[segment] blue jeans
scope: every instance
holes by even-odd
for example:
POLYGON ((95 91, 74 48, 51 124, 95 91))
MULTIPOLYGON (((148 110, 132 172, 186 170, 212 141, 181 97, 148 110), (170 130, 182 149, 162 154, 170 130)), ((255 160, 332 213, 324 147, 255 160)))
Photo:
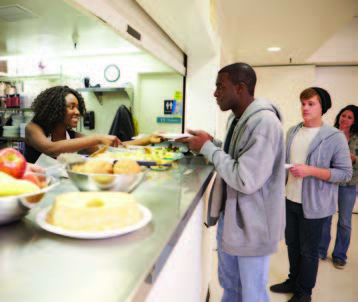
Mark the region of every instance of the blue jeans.
MULTIPOLYGON (((351 234, 351 223, 352 213, 356 199, 356 185, 351 185, 349 186, 339 186, 338 199, 338 206, 339 214, 337 226, 337 231, 335 245, 334 250, 332 256, 333 260, 339 260, 346 263, 347 257, 347 252, 350 244, 351 234)), ((322 236, 319 251, 320 257, 325 258, 327 257, 328 248, 331 240, 331 233, 332 215, 326 221, 323 228, 322 236)))
POLYGON ((296 286, 296 290, 302 294, 307 295, 311 295, 316 282, 317 273, 318 273, 319 260, 318 251, 321 238, 323 225, 327 218, 313 219, 306 219, 303 213, 302 204, 296 203, 286 199, 286 221, 285 238, 288 251, 289 263, 290 267, 289 272, 289 279, 296 286))
POLYGON ((222 302, 269 302, 269 297, 267 289, 267 286, 269 274, 270 256, 259 256, 255 257, 243 256, 233 256, 226 253, 222 250, 223 217, 221 214, 219 221, 217 231, 218 253, 218 272, 219 282, 224 291, 222 302))

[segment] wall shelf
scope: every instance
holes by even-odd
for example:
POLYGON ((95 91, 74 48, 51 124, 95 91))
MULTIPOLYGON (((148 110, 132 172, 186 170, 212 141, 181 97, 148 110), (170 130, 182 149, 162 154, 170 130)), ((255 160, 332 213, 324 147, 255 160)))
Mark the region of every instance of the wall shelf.
POLYGON ((30 108, 0 108, 0 112, 3 111, 16 111, 27 112, 31 112, 34 111, 30 108))
POLYGON ((125 93, 129 99, 132 105, 133 101, 133 87, 132 85, 128 83, 129 84, 124 84, 123 86, 117 87, 102 87, 82 88, 77 88, 77 91, 82 92, 90 92, 94 93, 97 99, 102 106, 103 103, 103 94, 106 93, 116 93, 118 92, 125 93))
POLYGON ((1 74, 0 75, 0 80, 11 81, 19 81, 29 79, 35 79, 54 80, 64 78, 75 78, 74 76, 70 76, 61 74, 43 74, 23 75, 13 75, 7 74, 9 75, 1 74))
POLYGON ((25 138, 23 137, 0 137, 0 141, 16 142, 24 142, 25 140, 25 138))

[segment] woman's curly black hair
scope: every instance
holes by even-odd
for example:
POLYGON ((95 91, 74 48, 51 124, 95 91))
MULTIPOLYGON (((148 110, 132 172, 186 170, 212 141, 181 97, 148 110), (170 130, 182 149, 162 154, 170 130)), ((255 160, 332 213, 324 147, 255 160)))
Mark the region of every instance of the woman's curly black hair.
POLYGON ((86 111, 84 100, 80 93, 73 89, 66 86, 56 86, 47 89, 41 92, 35 99, 31 106, 31 107, 35 114, 32 121, 40 126, 44 130, 46 135, 50 134, 56 126, 58 124, 64 122, 67 110, 65 97, 69 94, 73 94, 77 98, 79 106, 78 109, 82 117, 86 111))
POLYGON ((352 112, 354 117, 354 123, 351 125, 350 130, 350 135, 358 134, 358 107, 354 105, 348 105, 341 110, 336 117, 334 125, 338 130, 339 128, 339 121, 340 117, 344 111, 348 110, 352 112))

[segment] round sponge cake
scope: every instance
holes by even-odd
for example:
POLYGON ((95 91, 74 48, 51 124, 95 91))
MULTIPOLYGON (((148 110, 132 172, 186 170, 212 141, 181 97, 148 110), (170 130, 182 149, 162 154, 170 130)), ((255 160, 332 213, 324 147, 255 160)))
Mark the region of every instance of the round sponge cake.
POLYGON ((101 231, 118 229, 132 225, 137 223, 141 220, 142 216, 141 212, 133 196, 127 193, 115 192, 69 192, 61 195, 57 197, 47 217, 47 222, 53 225, 61 227, 65 229, 79 231, 101 231))

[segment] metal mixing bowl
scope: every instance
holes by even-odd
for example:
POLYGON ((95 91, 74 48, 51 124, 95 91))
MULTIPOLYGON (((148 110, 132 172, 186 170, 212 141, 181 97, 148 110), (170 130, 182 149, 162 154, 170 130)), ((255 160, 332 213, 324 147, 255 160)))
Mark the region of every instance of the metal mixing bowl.
POLYGON ((28 214, 30 210, 38 204, 44 196, 46 192, 51 190, 60 183, 51 176, 40 174, 35 173, 42 183, 45 183, 47 186, 35 192, 31 193, 13 196, 0 197, 0 225, 15 221, 20 219, 28 214))
POLYGON ((90 191, 94 192, 101 191, 127 192, 129 193, 136 189, 142 181, 143 181, 148 170, 146 167, 141 167, 141 172, 136 174, 94 174, 82 172, 76 172, 72 171, 72 167, 79 164, 80 165, 85 163, 71 163, 66 165, 65 169, 73 184, 81 191, 90 191))

